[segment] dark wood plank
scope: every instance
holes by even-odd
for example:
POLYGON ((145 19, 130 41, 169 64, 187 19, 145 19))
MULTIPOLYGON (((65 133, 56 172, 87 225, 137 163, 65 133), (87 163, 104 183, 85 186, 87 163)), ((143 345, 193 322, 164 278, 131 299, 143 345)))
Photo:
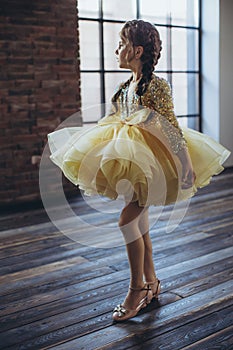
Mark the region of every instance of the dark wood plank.
POLYGON ((214 312, 233 302, 232 285, 231 281, 216 286, 206 291, 198 293, 186 298, 178 300, 174 303, 166 305, 162 308, 160 308, 154 313, 142 313, 129 322, 121 325, 113 325, 111 319, 111 311, 113 307, 118 301, 119 297, 110 298, 103 301, 75 309, 71 311, 60 314, 48 318, 41 322, 37 322, 4 332, 3 336, 0 335, 1 343, 8 347, 15 345, 15 342, 24 344, 24 349, 28 343, 29 348, 38 349, 35 344, 39 343, 44 346, 51 345, 50 340, 54 341, 54 337, 60 335, 64 336, 63 332, 67 335, 69 325, 73 325, 72 330, 75 328, 75 337, 79 334, 79 339, 75 339, 71 344, 67 344, 69 349, 76 343, 76 348, 89 348, 93 349, 96 342, 96 337, 99 339, 98 346, 102 347, 108 344, 110 338, 114 341, 118 341, 125 338, 126 331, 129 335, 135 333, 135 327, 137 324, 137 331, 143 333, 146 331, 158 335, 166 329, 168 331, 175 326, 181 325, 194 320, 211 312, 214 312), (47 334, 49 329, 51 338, 43 337, 43 334, 47 334), (94 329, 90 327, 90 322, 86 323, 90 318, 94 329), (39 332, 41 334, 40 339, 36 339, 39 332), (101 323, 101 329, 99 329, 98 319, 101 323), (103 329, 102 316, 105 320, 103 329), (95 317, 95 323, 92 322, 95 317), (190 308, 192 311, 190 316, 190 308), (111 325, 111 332, 109 329, 111 325))
MULTIPOLYGON (((96 235, 96 244, 102 227, 108 228, 109 249, 96 248, 73 241, 60 232, 49 220, 42 208, 30 211, 24 209, 18 213, 3 213, 0 218, 0 284, 0 339, 1 349, 54 349, 58 350, 101 349, 140 349, 144 347, 151 349, 225 349, 232 350, 232 322, 231 317, 233 309, 232 281, 233 255, 232 241, 233 185, 233 170, 229 170, 214 179, 208 187, 201 189, 193 199, 185 216, 177 229, 169 234, 167 224, 174 206, 166 206, 151 231, 154 259, 158 276, 162 281, 162 290, 159 303, 153 302, 133 319, 121 324, 113 323, 111 317, 113 307, 124 299, 129 281, 129 269, 124 245, 119 245, 120 240, 110 232, 118 220, 118 213, 111 215, 101 215, 82 200, 69 200, 77 215, 82 215, 83 221, 91 224, 89 230, 84 223, 78 228, 81 235, 96 235)), ((63 207, 53 209, 57 216, 62 215, 63 207)), ((151 210, 151 221, 156 220, 155 211, 151 210)), ((76 233, 77 229, 75 226, 70 232, 76 233)), ((91 199, 94 207, 96 199, 91 199)), ((63 218, 68 222, 69 218, 63 218)))
MULTIPOLYGON (((70 284, 68 288, 66 286, 43 291, 44 290, 37 291, 35 287, 33 295, 23 299, 19 297, 23 294, 22 293, 14 294, 2 296, 2 304, 0 310, 1 314, 5 315, 22 311, 26 312, 27 309, 40 306, 40 314, 43 310, 42 306, 44 305, 46 312, 50 312, 50 309, 54 309, 54 305, 59 305, 59 301, 63 305, 72 305, 73 300, 81 306, 80 302, 85 301, 85 294, 87 289, 89 290, 88 294, 89 298, 97 300, 104 299, 105 295, 109 290, 109 288, 113 290, 114 295, 121 295, 122 291, 126 290, 128 285, 128 273, 123 281, 121 272, 115 272, 115 273, 97 277, 92 279, 74 284, 70 284), (36 299, 34 295, 39 295, 36 299), (12 302, 11 296, 14 297, 12 302)), ((221 263, 214 263, 182 273, 182 270, 175 276, 164 278, 162 282, 162 291, 164 292, 185 286, 209 275, 213 275, 213 279, 218 283, 218 281, 214 276, 220 272, 230 271, 233 265, 233 258, 229 259, 225 258, 221 263)))
POLYGON ((232 350, 233 348, 233 327, 231 324, 231 326, 217 332, 195 343, 194 344, 184 348, 181 350, 198 350, 202 349, 209 350, 220 350, 218 349, 225 350, 232 350))
MULTIPOLYGON (((207 342, 206 337, 208 341, 209 346, 210 344, 209 338, 215 338, 215 335, 225 331, 225 329, 232 329, 232 320, 233 306, 231 305, 230 307, 222 309, 219 311, 205 316, 182 326, 179 331, 179 336, 176 329, 166 332, 149 340, 145 334, 142 336, 137 334, 136 331, 134 335, 116 343, 114 345, 117 350, 123 350, 127 348, 134 350, 148 349, 162 349, 166 350, 181 349, 191 349, 193 348, 192 344, 199 344, 198 350, 207 349, 204 345, 204 339, 199 343, 199 339, 205 338, 205 346, 207 342)), ((111 350, 111 345, 102 346, 102 350, 111 350)), ((227 343, 229 346, 229 339, 227 343)), ((223 348, 228 349, 230 348, 223 347, 223 348)), ((212 347, 211 350, 216 347, 212 347)))

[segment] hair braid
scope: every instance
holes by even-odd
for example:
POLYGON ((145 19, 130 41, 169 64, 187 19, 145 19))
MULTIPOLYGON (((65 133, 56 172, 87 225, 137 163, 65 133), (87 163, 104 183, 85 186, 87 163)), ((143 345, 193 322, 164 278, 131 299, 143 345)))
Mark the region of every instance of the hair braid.
POLYGON ((154 67, 156 66, 161 55, 160 53, 162 49, 160 37, 158 32, 156 28, 148 22, 139 21, 142 27, 143 33, 143 41, 139 44, 137 43, 136 45, 142 45, 144 50, 141 57, 142 65, 142 77, 138 85, 137 91, 136 91, 139 96, 143 95, 147 88, 152 77, 154 71, 154 67))

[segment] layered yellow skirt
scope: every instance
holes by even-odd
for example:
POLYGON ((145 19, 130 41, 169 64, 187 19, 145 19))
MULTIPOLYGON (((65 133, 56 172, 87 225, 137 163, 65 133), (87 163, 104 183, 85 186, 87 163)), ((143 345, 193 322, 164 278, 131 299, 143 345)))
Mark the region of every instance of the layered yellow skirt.
POLYGON ((182 165, 177 157, 171 150, 166 139, 160 130, 156 130, 156 125, 149 129, 138 123, 128 123, 112 118, 111 120, 103 121, 91 128, 79 127, 65 128, 54 132, 48 135, 48 139, 51 152, 51 160, 62 170, 64 174, 73 184, 77 185, 87 195, 94 195, 99 194, 115 200, 121 195, 125 197, 125 201, 138 201, 140 206, 159 205, 164 205, 187 199, 194 195, 198 188, 208 185, 212 176, 218 174, 224 169, 222 165, 231 153, 221 145, 208 136, 188 128, 182 128, 187 144, 196 177, 194 185, 188 189, 182 189, 182 165))

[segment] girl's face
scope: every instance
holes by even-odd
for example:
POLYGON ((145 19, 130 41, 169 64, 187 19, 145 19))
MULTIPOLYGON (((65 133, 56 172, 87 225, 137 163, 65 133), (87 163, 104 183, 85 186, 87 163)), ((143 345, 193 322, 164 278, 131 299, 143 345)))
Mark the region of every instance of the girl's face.
POLYGON ((134 49, 132 45, 133 44, 131 44, 123 38, 121 38, 119 42, 118 47, 115 52, 117 59, 119 63, 119 67, 122 68, 131 69, 132 67, 134 56, 134 49))

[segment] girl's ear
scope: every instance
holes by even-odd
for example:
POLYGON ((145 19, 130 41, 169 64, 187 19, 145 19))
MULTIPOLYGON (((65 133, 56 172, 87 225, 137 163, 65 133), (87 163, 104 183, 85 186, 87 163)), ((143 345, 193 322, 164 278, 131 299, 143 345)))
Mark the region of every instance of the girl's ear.
POLYGON ((135 57, 136 59, 140 59, 142 55, 144 50, 143 47, 144 46, 136 46, 135 49, 135 57))

